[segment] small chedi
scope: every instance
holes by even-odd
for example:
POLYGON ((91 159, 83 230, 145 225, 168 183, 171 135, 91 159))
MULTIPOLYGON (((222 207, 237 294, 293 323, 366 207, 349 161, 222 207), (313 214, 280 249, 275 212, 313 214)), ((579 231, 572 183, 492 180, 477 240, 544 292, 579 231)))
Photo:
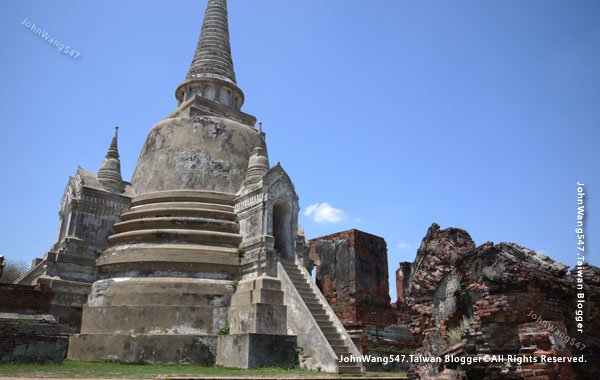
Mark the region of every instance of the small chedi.
POLYGON ((123 212, 129 209, 133 192, 129 183, 122 180, 121 173, 116 128, 115 133, 98 173, 91 173, 79 167, 74 177, 69 178, 62 200, 59 215, 60 222, 59 227, 58 240, 42 258, 33 260, 32 268, 18 279, 15 283, 25 285, 48 285, 55 294, 50 306, 50 310, 60 324, 63 333, 78 333, 81 327, 82 307, 86 302, 92 284, 97 278, 96 259, 108 246, 108 237, 112 232, 113 226, 123 212))

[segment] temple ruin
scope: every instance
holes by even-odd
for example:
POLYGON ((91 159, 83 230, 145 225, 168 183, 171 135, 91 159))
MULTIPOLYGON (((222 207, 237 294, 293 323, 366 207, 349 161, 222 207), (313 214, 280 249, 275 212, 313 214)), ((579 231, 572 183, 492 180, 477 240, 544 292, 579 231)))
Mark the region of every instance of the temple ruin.
POLYGON ((149 131, 130 183, 122 179, 117 127, 97 173, 80 168, 68 180, 59 211, 60 226, 56 243, 13 284, 0 286, 3 303, 0 307, 0 361, 62 360, 113 361, 128 363, 195 364, 243 368, 274 366, 356 374, 369 370, 409 370, 411 379, 550 379, 592 378, 598 371, 600 340, 600 269, 587 265, 577 274, 567 266, 514 243, 487 243, 477 247, 466 230, 431 225, 412 262, 402 262, 396 273, 397 300, 390 300, 387 247, 383 238, 354 229, 308 240, 298 223, 299 199, 292 181, 280 163, 270 164, 265 133, 254 116, 241 111, 246 97, 237 84, 231 52, 226 0, 208 0, 197 46, 185 80, 175 89, 176 109, 149 131), (494 355, 584 357, 592 365, 582 366, 568 364, 518 365, 508 362, 471 365, 405 362, 381 368, 340 360, 365 353, 375 356, 406 354, 460 357, 494 355), (586 335, 577 334, 573 316, 579 283, 588 297, 581 312, 588 326, 586 335), (316 283, 310 273, 316 266, 316 283))
POLYGON ((17 281, 22 284, 46 284, 57 294, 52 303, 52 311, 71 334, 67 358, 75 360, 138 363, 193 363, 243 368, 266 366, 292 367, 298 363, 306 368, 335 372, 362 372, 361 364, 340 364, 340 356, 359 354, 343 326, 311 280, 307 267, 308 244, 298 225, 299 202, 293 183, 279 162, 271 167, 264 132, 255 126, 257 118, 241 111, 245 97, 237 84, 231 54, 226 0, 209 0, 193 60, 184 81, 175 90, 178 108, 152 128, 140 155, 131 183, 122 181, 116 132, 105 159, 97 174, 81 169, 69 180, 60 211, 61 225, 57 244, 17 281))

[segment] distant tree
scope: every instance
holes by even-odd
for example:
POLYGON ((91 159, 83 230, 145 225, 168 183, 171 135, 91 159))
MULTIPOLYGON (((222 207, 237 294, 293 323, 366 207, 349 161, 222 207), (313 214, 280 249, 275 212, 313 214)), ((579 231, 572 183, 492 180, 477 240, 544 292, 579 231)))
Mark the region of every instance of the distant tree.
POLYGON ((28 270, 28 265, 21 261, 9 261, 5 259, 5 265, 2 271, 2 275, 0 279, 0 283, 12 283, 24 273, 28 270))

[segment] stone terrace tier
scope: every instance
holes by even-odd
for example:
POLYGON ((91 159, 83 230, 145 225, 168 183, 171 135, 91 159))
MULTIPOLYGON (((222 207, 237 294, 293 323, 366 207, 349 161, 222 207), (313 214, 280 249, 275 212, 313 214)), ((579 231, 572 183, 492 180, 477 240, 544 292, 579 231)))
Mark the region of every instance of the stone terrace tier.
POLYGON ((117 276, 134 277, 139 275, 161 277, 167 276, 184 277, 189 276, 216 279, 230 279, 239 273, 239 261, 236 253, 242 239, 232 204, 232 197, 226 194, 200 191, 166 191, 147 194, 135 198, 129 212, 123 214, 120 222, 114 225, 115 234, 109 237, 109 248, 101 256, 97 262, 101 278, 108 278, 117 276))

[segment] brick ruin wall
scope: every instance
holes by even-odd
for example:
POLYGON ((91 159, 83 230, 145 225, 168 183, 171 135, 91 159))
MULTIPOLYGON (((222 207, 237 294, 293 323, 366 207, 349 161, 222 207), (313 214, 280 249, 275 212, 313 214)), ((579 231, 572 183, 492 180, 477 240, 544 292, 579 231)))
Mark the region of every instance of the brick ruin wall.
POLYGON ((48 285, 33 286, 9 284, 0 284, 0 336, 0 363, 13 362, 52 362, 61 363, 66 355, 68 337, 60 334, 60 326, 49 313, 54 294, 48 285))
POLYGON ((386 326, 394 323, 394 316, 390 306, 387 249, 386 243, 382 238, 356 230, 350 230, 311 240, 309 256, 316 264, 316 281, 323 294, 345 326, 357 326, 368 325, 386 326))
POLYGON ((451 353, 458 356, 510 355, 528 360, 538 357, 537 362, 524 362, 484 363, 465 366, 455 365, 416 365, 411 368, 410 377, 421 379, 445 379, 453 376, 457 378, 516 379, 556 380, 580 378, 592 378, 599 369, 598 344, 600 340, 600 319, 598 315, 600 303, 600 269, 590 266, 584 266, 586 303, 583 309, 586 331, 585 335, 578 334, 574 313, 577 296, 575 275, 568 267, 533 251, 513 243, 492 244, 488 242, 476 248, 466 231, 453 228, 442 230, 435 223, 429 230, 420 247, 407 279, 404 270, 397 271, 397 280, 405 284, 397 302, 400 309, 414 313, 415 318, 408 324, 420 343, 417 353, 436 356, 451 353), (560 357, 584 357, 587 363, 583 365, 562 363, 541 363, 540 355, 560 357), (456 342, 450 335, 458 330, 461 338, 456 342), (462 319, 468 323, 467 328, 459 329, 462 319))

